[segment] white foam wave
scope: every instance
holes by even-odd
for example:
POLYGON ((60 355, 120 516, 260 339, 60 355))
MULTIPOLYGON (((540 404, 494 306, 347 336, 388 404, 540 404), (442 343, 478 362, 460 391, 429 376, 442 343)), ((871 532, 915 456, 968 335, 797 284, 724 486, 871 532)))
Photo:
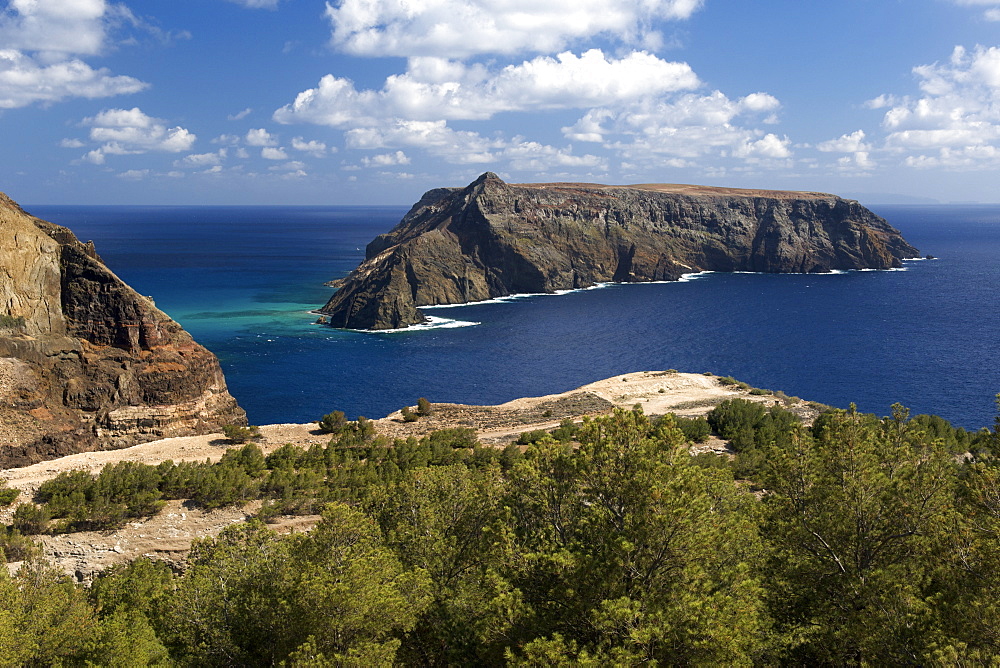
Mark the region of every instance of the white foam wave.
POLYGON ((478 322, 464 321, 436 317, 432 316, 425 316, 425 321, 421 323, 402 328, 379 330, 349 330, 369 334, 388 334, 436 329, 444 329, 476 326, 482 324, 478 322))
POLYGON ((536 297, 559 296, 572 293, 599 289, 616 284, 609 282, 602 282, 585 288, 556 290, 550 293, 545 292, 539 293, 520 293, 482 300, 452 304, 446 304, 423 306, 419 306, 420 310, 455 308, 467 306, 510 303, 527 298, 536 297))

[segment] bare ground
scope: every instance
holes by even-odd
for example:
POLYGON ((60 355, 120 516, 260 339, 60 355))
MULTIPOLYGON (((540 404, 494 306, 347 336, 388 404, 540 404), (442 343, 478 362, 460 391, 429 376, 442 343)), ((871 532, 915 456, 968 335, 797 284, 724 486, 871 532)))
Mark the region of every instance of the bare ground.
MULTIPOLYGON (((398 411, 374 422, 377 432, 391 438, 418 437, 439 429, 455 427, 473 428, 483 444, 503 447, 524 431, 555 428, 566 417, 577 421, 588 415, 606 414, 615 407, 630 408, 639 404, 647 415, 660 415, 671 412, 688 417, 703 415, 725 399, 737 396, 770 404, 780 401, 810 421, 817 412, 803 401, 792 401, 772 395, 750 395, 734 386, 721 384, 716 376, 667 371, 647 371, 614 376, 564 393, 519 399, 495 406, 476 406, 456 404, 433 404, 433 415, 406 424, 398 411)), ((240 508, 226 508, 207 511, 171 500, 157 516, 128 524, 114 532, 90 532, 38 537, 46 555, 67 573, 85 581, 108 566, 146 555, 180 567, 194 538, 215 535, 231 524, 247 520, 259 507, 259 501, 240 508)), ((76 454, 26 467, 0 471, 10 487, 22 490, 21 502, 30 499, 41 483, 66 471, 82 469, 97 473, 104 465, 127 461, 155 464, 165 461, 217 461, 231 444, 220 434, 163 439, 123 449, 76 454)), ((258 444, 266 453, 288 443, 300 446, 325 445, 331 437, 318 431, 316 423, 261 425, 258 444)), ((283 518, 273 525, 281 531, 306 530, 316 523, 318 516, 283 518)), ((712 437, 695 451, 726 452, 726 442, 712 437)), ((0 509, 0 522, 10 523, 13 508, 0 509)))

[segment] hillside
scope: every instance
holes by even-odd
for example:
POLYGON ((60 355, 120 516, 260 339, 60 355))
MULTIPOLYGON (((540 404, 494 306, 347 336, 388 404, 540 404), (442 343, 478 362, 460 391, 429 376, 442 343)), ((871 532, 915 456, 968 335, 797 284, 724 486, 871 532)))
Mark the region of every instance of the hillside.
POLYGON ((670 184, 619 186, 576 183, 508 184, 492 173, 486 173, 466 187, 429 190, 392 231, 376 238, 366 247, 366 258, 350 275, 331 284, 339 289, 321 310, 333 327, 360 329, 394 329, 423 322, 420 306, 472 302, 519 293, 543 293, 588 287, 601 282, 675 281, 684 274, 702 271, 792 273, 812 273, 865 268, 882 269, 900 267, 902 259, 919 255, 891 225, 856 202, 823 193, 753 190, 670 184))

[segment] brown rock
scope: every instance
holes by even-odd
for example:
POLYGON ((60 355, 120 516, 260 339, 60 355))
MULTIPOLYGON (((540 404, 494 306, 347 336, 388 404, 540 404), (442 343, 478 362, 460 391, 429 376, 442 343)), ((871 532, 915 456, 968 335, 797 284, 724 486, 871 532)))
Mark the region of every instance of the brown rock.
POLYGON ((67 229, 30 216, 4 194, 0 193, 0 468, 22 465, 74 452, 122 447, 160 438, 219 431, 224 423, 246 424, 246 415, 229 393, 216 357, 198 344, 179 325, 119 279, 102 263, 91 242, 83 244, 67 229))
POLYGON ((743 271, 789 273, 827 272, 832 270, 900 267, 902 259, 918 254, 886 221, 854 201, 823 193, 747 190, 666 184, 619 186, 563 183, 511 185, 488 172, 465 188, 437 189, 427 192, 392 231, 376 238, 367 247, 365 261, 347 277, 331 284, 339 289, 321 310, 334 328, 391 329, 422 322, 419 306, 470 302, 519 293, 535 293, 587 287, 600 282, 640 282, 678 279, 684 273, 703 271, 743 271))

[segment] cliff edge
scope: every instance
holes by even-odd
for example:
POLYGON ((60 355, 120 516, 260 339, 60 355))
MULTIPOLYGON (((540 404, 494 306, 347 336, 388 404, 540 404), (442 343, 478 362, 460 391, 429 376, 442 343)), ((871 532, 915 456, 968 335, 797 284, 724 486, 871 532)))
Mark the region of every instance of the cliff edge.
POLYGON ((868 268, 881 269, 900 267, 902 259, 919 255, 892 226, 857 202, 822 193, 735 189, 673 184, 614 186, 578 183, 508 184, 489 171, 465 188, 444 188, 428 191, 393 230, 376 238, 366 247, 366 259, 348 276, 330 284, 339 289, 321 310, 332 327, 358 329, 394 329, 423 322, 419 306, 472 302, 519 293, 537 293, 588 287, 600 282, 636 282, 677 280, 682 274, 701 271, 799 273, 868 268))
POLYGON ((92 243, 81 243, 69 229, 32 217, 0 192, 0 468, 23 465, 80 451, 113 449, 165 437, 217 432, 226 423, 246 424, 246 415, 229 393, 216 356, 198 344, 178 324, 114 275, 101 261, 92 243))

